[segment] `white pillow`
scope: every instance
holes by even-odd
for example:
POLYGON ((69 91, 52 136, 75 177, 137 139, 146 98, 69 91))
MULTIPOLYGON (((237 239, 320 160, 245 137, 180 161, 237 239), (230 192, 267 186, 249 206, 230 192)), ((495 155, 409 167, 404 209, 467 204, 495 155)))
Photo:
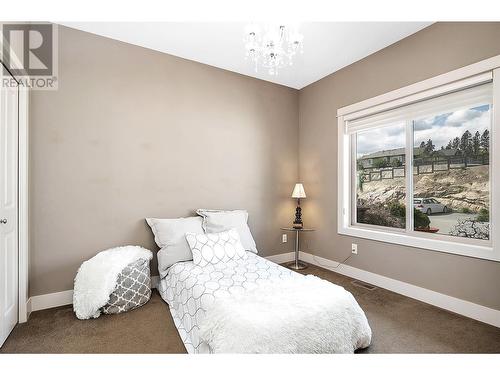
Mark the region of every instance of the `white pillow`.
POLYGON ((245 210, 241 210, 225 211, 219 210, 197 209, 197 214, 203 217, 203 228, 206 233, 214 233, 226 231, 232 228, 236 229, 241 239, 241 242, 245 250, 257 253, 257 248, 247 223, 248 219, 248 212, 245 210))
POLYGON ((222 262, 227 262, 231 260, 244 259, 248 258, 248 255, 242 245, 238 233, 235 229, 231 229, 231 230, 218 233, 196 234, 198 233, 186 233, 185 236, 193 255, 193 261, 195 265, 204 266, 211 264, 216 264, 222 262))
POLYGON ((188 232, 199 234, 203 234, 202 221, 201 217, 187 217, 189 218, 166 219, 146 218, 147 223, 151 228, 154 235, 156 244, 161 248, 158 254, 158 270, 162 278, 166 275, 169 267, 178 262, 193 260, 192 253, 184 235, 188 232))

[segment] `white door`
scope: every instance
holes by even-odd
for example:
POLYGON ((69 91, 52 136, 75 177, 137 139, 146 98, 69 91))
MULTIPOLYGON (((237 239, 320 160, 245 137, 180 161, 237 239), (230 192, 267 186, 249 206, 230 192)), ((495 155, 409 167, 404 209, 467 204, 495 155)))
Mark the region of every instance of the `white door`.
MULTIPOLYGON (((18 321, 18 87, 2 87, 0 94, 0 347, 2 345, 18 321)), ((3 78, 12 78, 0 64, 0 84, 4 82, 3 78)))

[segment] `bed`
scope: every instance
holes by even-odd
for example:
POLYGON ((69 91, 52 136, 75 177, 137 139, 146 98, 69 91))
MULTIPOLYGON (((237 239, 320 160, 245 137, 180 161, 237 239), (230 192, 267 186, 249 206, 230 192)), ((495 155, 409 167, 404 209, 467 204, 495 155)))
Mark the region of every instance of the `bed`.
POLYGON ((178 262, 172 265, 159 283, 158 290, 169 306, 175 324, 188 353, 353 353, 356 349, 367 347, 371 340, 371 331, 364 313, 351 294, 341 287, 310 275, 304 276, 265 259, 253 253, 248 253, 248 257, 215 264, 195 265, 193 261, 178 262))

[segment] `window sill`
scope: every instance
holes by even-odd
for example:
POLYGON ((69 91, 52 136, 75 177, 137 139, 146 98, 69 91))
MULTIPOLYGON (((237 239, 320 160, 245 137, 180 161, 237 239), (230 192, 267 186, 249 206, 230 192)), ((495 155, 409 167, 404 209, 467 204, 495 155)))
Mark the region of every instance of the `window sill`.
POLYGON ((473 240, 465 238, 453 237, 446 240, 431 238, 432 234, 408 232, 404 232, 385 230, 379 230, 376 228, 371 228, 352 226, 340 226, 338 229, 338 234, 351 236, 361 238, 422 249, 449 253, 464 256, 496 261, 500 261, 500 253, 493 248, 491 241, 484 241, 486 245, 477 245, 477 240, 473 240))

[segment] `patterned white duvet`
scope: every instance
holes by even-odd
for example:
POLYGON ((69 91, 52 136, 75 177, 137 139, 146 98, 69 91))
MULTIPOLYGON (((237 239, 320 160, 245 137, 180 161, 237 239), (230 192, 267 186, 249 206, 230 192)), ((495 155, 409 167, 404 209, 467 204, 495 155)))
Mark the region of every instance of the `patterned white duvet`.
POLYGON ((192 261, 177 263, 170 268, 166 277, 161 280, 159 287, 159 291, 162 297, 168 304, 175 324, 188 353, 206 353, 210 352, 209 348, 206 343, 200 342, 199 337, 199 323, 204 318, 206 309, 214 303, 216 297, 225 296, 231 293, 254 288, 269 280, 297 277, 301 275, 249 252, 246 260, 235 261, 202 267, 194 265, 192 261))
MULTIPOLYGON (((371 332, 363 312, 350 293, 335 285, 310 276, 306 277, 249 252, 248 259, 199 267, 191 261, 177 263, 170 268, 167 275, 162 279, 158 288, 162 297, 168 304, 175 324, 188 353, 232 352, 255 352, 252 347, 244 349, 228 343, 227 337, 236 335, 235 328, 251 329, 250 333, 261 332, 253 329, 253 317, 251 312, 246 323, 239 320, 246 313, 241 311, 237 312, 240 298, 250 297, 240 301, 247 303, 247 310, 260 311, 264 303, 264 308, 275 308, 273 304, 290 299, 282 309, 290 322, 297 314, 296 324, 315 324, 314 328, 304 330, 308 332, 319 331, 319 336, 315 338, 307 333, 301 340, 311 340, 311 351, 300 343, 291 352, 318 352, 314 349, 320 341, 323 348, 319 352, 351 352, 357 348, 369 345, 371 332), (204 341, 200 339, 200 326, 208 327, 213 323, 216 327, 220 322, 210 322, 205 319, 207 315, 214 320, 218 313, 228 321, 225 327, 227 332, 223 333, 224 329, 214 329, 219 336, 213 338, 212 343, 220 342, 219 350, 212 348, 204 341), (295 311, 288 311, 297 299, 295 295, 287 292, 291 289, 302 289, 302 295, 313 294, 306 305, 298 303, 295 311), (343 347, 348 349, 336 350, 338 341, 345 341, 343 347), (324 336, 322 332, 336 330, 336 335, 324 336), (337 294, 331 305, 322 302, 333 299, 328 296, 337 294), (316 289, 319 281, 330 285, 321 285, 316 289), (327 295, 321 296, 325 286, 327 295), (342 323, 339 327, 332 327, 342 323)), ((261 311, 260 323, 267 319, 268 326, 259 327, 274 337, 288 330, 292 338, 298 330, 291 325, 282 326, 275 320, 268 318, 274 311, 261 311)), ((280 341, 289 343, 290 339, 282 337, 280 341)), ((272 346, 264 352, 274 352, 272 346)))

